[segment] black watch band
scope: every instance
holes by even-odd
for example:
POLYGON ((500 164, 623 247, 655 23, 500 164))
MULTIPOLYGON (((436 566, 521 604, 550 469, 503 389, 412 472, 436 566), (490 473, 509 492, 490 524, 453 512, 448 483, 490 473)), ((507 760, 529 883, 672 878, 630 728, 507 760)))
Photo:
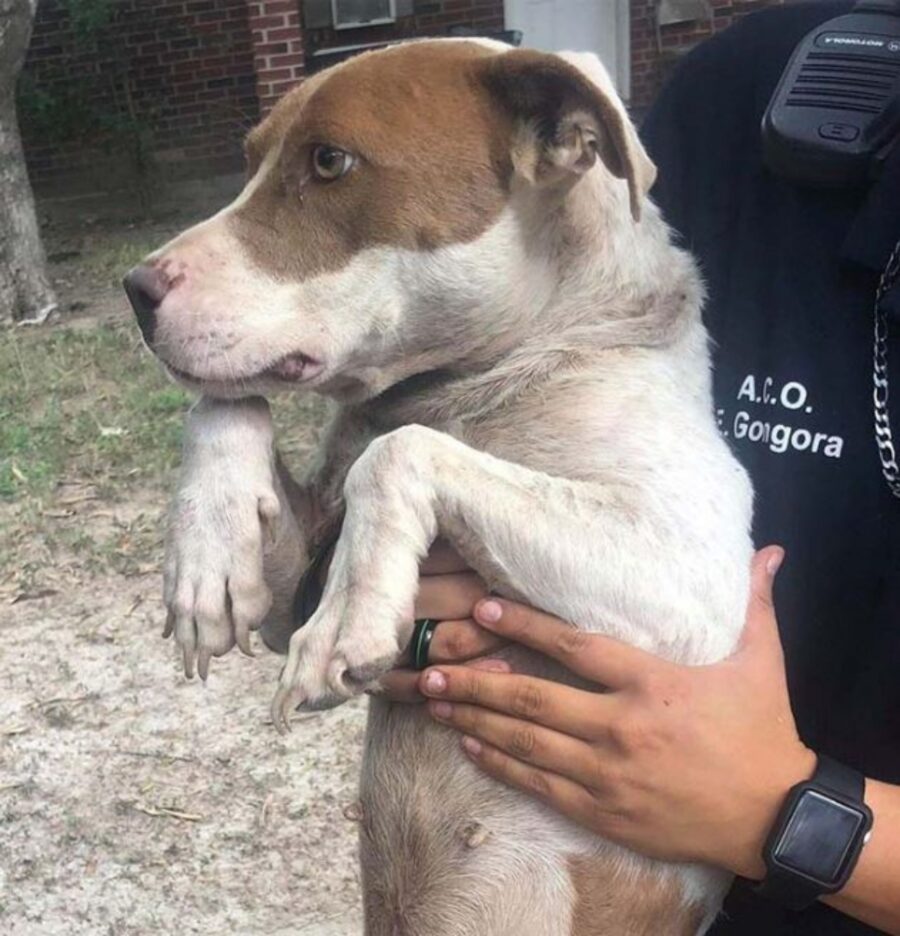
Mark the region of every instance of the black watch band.
POLYGON ((840 890, 849 880, 872 826, 872 813, 865 803, 865 779, 862 773, 821 755, 812 779, 791 788, 765 846, 763 854, 767 869, 767 878, 755 886, 756 892, 794 910, 804 909, 823 895, 840 890))

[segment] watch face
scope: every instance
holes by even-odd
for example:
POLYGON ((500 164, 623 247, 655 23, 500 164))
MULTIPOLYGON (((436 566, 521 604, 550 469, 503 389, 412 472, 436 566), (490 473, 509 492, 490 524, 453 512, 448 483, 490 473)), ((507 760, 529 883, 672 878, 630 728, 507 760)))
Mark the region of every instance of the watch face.
POLYGON ((812 790, 805 790, 798 800, 774 852, 774 857, 779 864, 825 885, 837 882, 849 853, 865 820, 863 813, 812 790))

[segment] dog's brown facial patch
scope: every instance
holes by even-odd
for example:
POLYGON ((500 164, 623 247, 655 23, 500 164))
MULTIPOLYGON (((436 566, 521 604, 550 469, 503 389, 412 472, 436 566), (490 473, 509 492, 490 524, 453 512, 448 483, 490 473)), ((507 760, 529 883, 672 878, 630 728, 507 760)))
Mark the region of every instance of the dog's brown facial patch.
POLYGON ((360 57, 312 79, 283 100, 247 143, 250 169, 266 173, 253 193, 230 217, 229 223, 256 264, 279 278, 297 280, 342 267, 363 248, 386 245, 423 250, 475 239, 495 221, 505 204, 510 173, 511 118, 493 101, 478 78, 478 69, 493 52, 473 42, 428 43, 398 47, 360 57), (313 172, 312 153, 321 144, 351 153, 354 166, 342 177, 326 183, 313 172))
POLYGON ((573 857, 569 859, 569 870, 576 894, 571 936, 696 936, 705 916, 699 907, 685 903, 679 888, 673 880, 646 873, 629 874, 617 873, 615 867, 607 860, 573 857))

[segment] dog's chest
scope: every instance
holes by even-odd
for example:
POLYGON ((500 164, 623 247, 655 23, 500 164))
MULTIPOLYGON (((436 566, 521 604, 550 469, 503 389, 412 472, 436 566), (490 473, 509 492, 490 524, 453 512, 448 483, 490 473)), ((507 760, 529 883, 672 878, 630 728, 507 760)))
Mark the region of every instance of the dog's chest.
POLYGON ((484 412, 437 419, 429 411, 403 413, 408 418, 399 421, 373 407, 338 409, 326 433, 316 461, 317 467, 310 479, 318 504, 323 529, 333 529, 343 513, 343 487, 349 469, 374 439, 404 425, 416 423, 447 434, 472 448, 538 472, 570 480, 594 481, 637 454, 629 450, 634 433, 626 431, 636 418, 623 400, 611 405, 598 397, 597 389, 589 380, 571 384, 566 381, 484 412))

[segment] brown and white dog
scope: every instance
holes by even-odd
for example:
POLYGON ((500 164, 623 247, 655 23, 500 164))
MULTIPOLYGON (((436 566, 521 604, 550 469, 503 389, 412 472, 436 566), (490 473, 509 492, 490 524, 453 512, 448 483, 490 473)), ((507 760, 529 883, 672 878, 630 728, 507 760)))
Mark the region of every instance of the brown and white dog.
MULTIPOLYGON (((248 139, 249 182, 236 202, 157 251, 125 281, 148 344, 177 379, 203 396, 188 419, 182 477, 171 513, 164 584, 169 618, 189 673, 237 644, 249 650, 249 631, 261 625, 267 644, 290 647, 274 706, 276 724, 298 705, 332 704, 373 687, 409 643, 420 562, 437 536, 446 539, 494 590, 681 662, 717 661, 734 649, 749 587, 751 490, 714 426, 700 278, 645 195, 656 174, 602 66, 593 55, 544 54, 473 40, 431 40, 371 52, 317 75, 286 96, 248 139), (309 389, 337 401, 325 440, 302 484, 291 480, 277 458, 265 395, 287 389, 309 389), (309 623, 292 635, 291 599, 308 556, 343 519, 322 602, 309 623)), ((586 833, 533 800, 485 779, 461 756, 456 739, 415 706, 372 700, 361 785, 361 859, 368 936, 624 936, 703 933, 715 916, 729 879, 713 868, 652 862, 586 833)), ((524 650, 508 651, 516 668, 564 679, 565 674, 524 650)))

